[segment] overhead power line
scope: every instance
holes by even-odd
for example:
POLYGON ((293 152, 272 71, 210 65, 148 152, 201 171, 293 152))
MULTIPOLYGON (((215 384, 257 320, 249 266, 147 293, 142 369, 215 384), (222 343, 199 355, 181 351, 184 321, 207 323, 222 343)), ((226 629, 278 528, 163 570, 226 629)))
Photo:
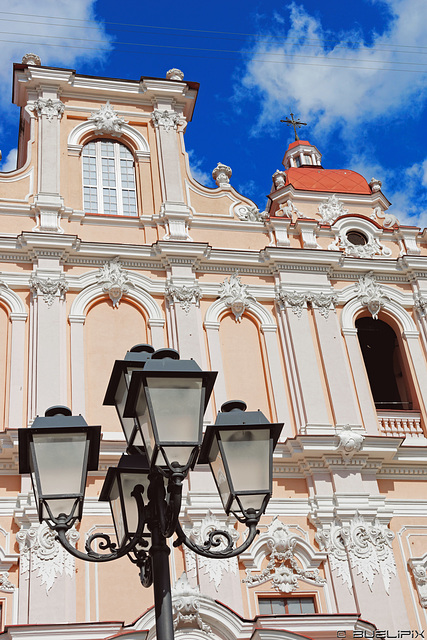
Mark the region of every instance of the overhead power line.
MULTIPOLYGON (((195 29, 184 27, 165 27, 165 26, 115 22, 103 20, 99 22, 103 25, 109 25, 117 27, 147 28, 157 30, 167 30, 176 32, 180 32, 180 36, 184 32, 199 34, 208 34, 224 36, 236 36, 245 38, 249 37, 265 39, 264 35, 254 33, 234 32, 220 31, 200 29, 195 29)), ((38 14, 30 14, 22 12, 14 12, 0 11, 0 15, 7 15, 22 16, 26 18, 42 18, 50 20, 64 20, 69 24, 60 26, 70 26, 69 22, 80 23, 87 25, 96 24, 93 28, 100 29, 95 20, 86 20, 61 16, 50 16, 38 14)), ((390 43, 385 45, 381 44, 377 44, 375 48, 387 47, 391 47, 410 50, 407 52, 416 52, 417 49, 427 50, 427 46, 390 43)), ((306 38, 307 41, 325 43, 337 43, 342 42, 338 39, 326 39, 306 38)), ((359 41, 349 41, 348 46, 354 45, 357 46, 363 43, 359 41)), ((278 40, 283 42, 283 38, 276 36, 268 36, 274 41, 278 40)))
MULTIPOLYGON (((150 44, 128 43, 135 46, 139 46, 149 48, 157 48, 179 50, 178 56, 206 59, 241 60, 242 57, 257 62, 267 62, 271 64, 294 65, 301 65, 323 67, 328 67, 342 69, 351 69, 375 71, 390 71, 406 73, 427 73, 420 69, 399 69, 388 67, 366 67, 358 65, 341 65, 321 63, 299 62, 293 61, 294 57, 314 58, 317 60, 321 57, 289 54, 280 54, 284 57, 289 57, 289 60, 274 60, 262 58, 255 58, 253 54, 237 51, 233 51, 209 49, 202 49, 187 47, 168 46, 156 44, 150 44), (217 53, 219 52, 230 53, 238 53, 239 57, 211 56, 183 53, 180 50, 192 50, 217 53)), ((33 46, 54 47, 58 47, 70 49, 89 50, 94 50, 108 53, 112 51, 109 48, 67 45, 61 42, 57 44, 22 40, 17 41, 16 39, 10 40, 0 38, 0 42, 6 42, 16 44, 28 44, 33 46)), ((137 54, 142 52, 133 49, 115 49, 116 52, 137 54)), ((171 55, 168 53, 147 51, 147 53, 155 55, 171 55)), ((254 55, 271 55, 267 52, 254 55)), ((393 61, 387 64, 395 64, 393 61)), ((341 60, 349 60, 345 58, 341 60)))

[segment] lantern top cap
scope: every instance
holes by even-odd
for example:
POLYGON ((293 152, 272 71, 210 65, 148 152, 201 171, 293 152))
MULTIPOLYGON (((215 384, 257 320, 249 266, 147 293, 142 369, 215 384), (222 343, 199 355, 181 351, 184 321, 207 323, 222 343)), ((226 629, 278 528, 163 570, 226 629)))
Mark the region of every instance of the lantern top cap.
POLYGON ((124 360, 127 361, 131 360, 132 361, 141 361, 145 362, 147 360, 151 357, 155 350, 151 345, 143 343, 135 345, 126 353, 124 360))
POLYGON ((45 417, 52 417, 58 415, 70 416, 72 415, 72 411, 67 407, 62 405, 54 405, 56 406, 49 407, 45 412, 45 417))
POLYGON ((222 404, 221 408, 221 412, 226 413, 233 411, 244 411, 247 409, 247 405, 244 401, 238 400, 230 400, 222 404))
POLYGON ((73 416, 71 411, 68 407, 57 405, 48 408, 45 412, 45 417, 37 416, 34 420, 31 426, 31 429, 42 428, 87 427, 89 426, 82 415, 73 416))

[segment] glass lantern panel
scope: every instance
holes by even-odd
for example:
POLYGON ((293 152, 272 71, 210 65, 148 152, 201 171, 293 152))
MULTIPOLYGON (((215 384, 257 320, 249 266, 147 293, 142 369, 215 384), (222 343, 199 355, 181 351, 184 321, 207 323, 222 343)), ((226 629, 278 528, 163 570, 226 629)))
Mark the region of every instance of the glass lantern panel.
POLYGON ((233 489, 236 494, 242 491, 270 491, 270 429, 247 429, 228 431, 221 431, 221 440, 223 447, 224 455, 230 475, 233 489))
MULTIPOLYGON (((187 447, 168 446, 164 446, 165 453, 167 457, 170 464, 176 462, 183 466, 187 465, 191 455, 194 448, 193 446, 187 447)), ((160 451, 158 459, 156 463, 159 467, 166 463, 164 463, 164 457, 160 451)))
POLYGON ((86 453, 88 443, 86 433, 82 433, 46 434, 33 434, 34 453, 37 463, 40 486, 40 498, 47 496, 56 497, 48 503, 54 516, 64 513, 70 513, 75 500, 68 497, 82 494, 82 482, 85 478, 87 470, 86 453))
POLYGON ((155 441, 146 399, 144 386, 141 382, 136 408, 136 415, 143 438, 146 452, 148 459, 151 462, 155 445, 155 441))
MULTIPOLYGON (((242 506, 243 510, 253 509, 258 512, 262 507, 265 496, 268 492, 267 488, 264 493, 260 494, 247 494, 243 495, 237 492, 239 496, 240 503, 242 506)), ((241 508, 239 504, 236 499, 234 499, 231 506, 230 511, 236 512, 240 512, 241 508)))
POLYGON ((132 442, 132 437, 134 433, 135 425, 135 419, 132 417, 124 417, 124 410, 127 398, 132 372, 136 369, 128 369, 127 372, 122 372, 116 392, 115 399, 116 407, 128 445, 134 445, 142 447, 143 445, 142 436, 138 430, 132 442))
POLYGON ((147 392, 150 396, 160 444, 171 442, 194 443, 201 443, 201 404, 203 396, 202 379, 192 378, 154 378, 147 378, 147 392))
POLYGON ((138 509, 136 500, 131 494, 136 485, 143 485, 145 489, 143 495, 144 505, 148 503, 147 493, 148 483, 148 476, 140 473, 120 473, 123 497, 128 529, 128 533, 131 535, 135 533, 138 525, 138 509))
POLYGON ((211 467, 218 489, 224 507, 226 510, 230 495, 230 489, 227 480, 225 469, 220 450, 219 449, 217 440, 215 438, 212 444, 209 455, 209 459, 211 467))
POLYGON ((109 497, 111 510, 116 532, 117 540, 120 547, 125 539, 126 533, 121 502, 117 475, 115 476, 111 489, 109 497))

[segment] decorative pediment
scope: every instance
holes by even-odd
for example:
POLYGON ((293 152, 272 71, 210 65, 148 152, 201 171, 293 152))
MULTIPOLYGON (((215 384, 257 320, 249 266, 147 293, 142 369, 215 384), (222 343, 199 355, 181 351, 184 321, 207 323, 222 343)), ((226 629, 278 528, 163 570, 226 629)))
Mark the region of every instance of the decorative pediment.
POLYGON ((113 108, 108 100, 105 105, 101 106, 98 111, 92 113, 88 120, 90 122, 94 123, 95 127, 95 133, 100 134, 106 134, 118 137, 122 135, 122 126, 127 123, 113 108))
POLYGON ((336 219, 349 213, 348 210, 343 207, 343 203, 340 201, 336 195, 332 195, 328 197, 327 201, 320 204, 318 210, 318 212, 321 217, 321 222, 324 224, 332 224, 336 219))
POLYGON ((252 569, 246 569, 246 577, 242 580, 250 586, 257 586, 271 580, 273 588, 278 591, 288 594, 298 588, 300 581, 323 586, 327 582, 319 573, 319 566, 325 559, 324 554, 318 553, 310 546, 304 538, 291 531, 290 527, 275 517, 268 526, 266 532, 260 535, 254 550, 257 557, 255 561, 259 566, 264 558, 268 558, 268 562, 265 568, 259 567, 255 573, 252 569))

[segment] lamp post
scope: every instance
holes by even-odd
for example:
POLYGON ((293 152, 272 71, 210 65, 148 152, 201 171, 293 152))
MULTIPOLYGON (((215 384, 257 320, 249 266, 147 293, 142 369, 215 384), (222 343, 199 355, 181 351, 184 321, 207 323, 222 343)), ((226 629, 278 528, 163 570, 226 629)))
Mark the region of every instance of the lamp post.
POLYGON ((89 426, 81 416, 73 416, 66 407, 51 407, 43 417, 37 417, 30 428, 19 430, 19 457, 20 473, 30 473, 40 522, 45 521, 56 534, 61 545, 76 558, 94 562, 104 562, 127 556, 139 569, 142 586, 154 588, 157 640, 174 640, 168 539, 176 533, 175 546, 185 545, 198 554, 211 558, 228 558, 238 555, 250 546, 257 533, 257 526, 272 494, 272 454, 283 425, 270 423, 260 411, 247 411, 244 401, 229 401, 222 406, 214 425, 208 426, 203 438, 203 418, 217 373, 202 371, 193 360, 180 360, 178 352, 172 349, 155 350, 149 345, 138 345, 127 353, 124 360, 115 362, 104 402, 115 406, 126 438, 127 450, 116 468, 109 468, 98 500, 110 502, 116 537, 116 543, 106 534, 98 533, 87 538, 84 552, 77 550, 68 542, 66 533, 82 516, 87 471, 98 469, 100 427, 89 426), (187 537, 179 523, 183 481, 197 462, 210 465, 225 511, 248 527, 248 536, 236 549, 230 534, 221 530, 212 531, 203 545, 196 544, 187 537), (94 540, 99 540, 99 552, 93 549, 94 540))

